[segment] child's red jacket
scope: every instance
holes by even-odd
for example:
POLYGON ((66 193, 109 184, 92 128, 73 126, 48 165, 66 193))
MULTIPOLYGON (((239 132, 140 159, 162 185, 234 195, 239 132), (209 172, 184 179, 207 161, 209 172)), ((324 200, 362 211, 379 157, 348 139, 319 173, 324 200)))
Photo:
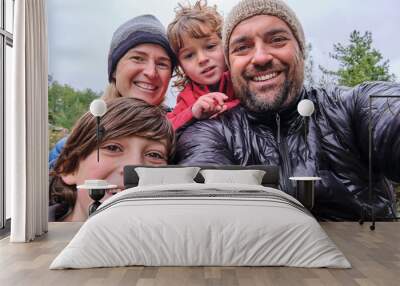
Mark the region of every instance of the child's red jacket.
MULTIPOLYGON (((210 92, 207 86, 203 87, 203 88, 196 84, 192 82, 187 84, 183 90, 179 94, 177 98, 177 103, 172 112, 168 113, 167 116, 173 125, 174 131, 181 127, 185 124, 193 120, 192 107, 198 98, 210 92)), ((225 102, 228 110, 234 107, 239 104, 239 100, 234 98, 233 88, 229 72, 224 72, 220 80, 218 92, 226 94, 228 98, 225 102)))

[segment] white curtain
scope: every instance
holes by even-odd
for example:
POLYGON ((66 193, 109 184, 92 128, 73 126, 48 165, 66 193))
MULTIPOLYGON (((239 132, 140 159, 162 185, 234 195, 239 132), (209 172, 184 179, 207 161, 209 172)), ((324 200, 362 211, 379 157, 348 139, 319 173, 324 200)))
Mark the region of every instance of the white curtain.
POLYGON ((13 92, 11 97, 6 98, 6 187, 11 189, 11 231, 10 242, 28 242, 43 234, 48 228, 48 114, 47 105, 48 95, 47 91, 48 79, 47 30, 47 24, 45 0, 15 0, 14 35, 14 66, 12 87, 13 92))

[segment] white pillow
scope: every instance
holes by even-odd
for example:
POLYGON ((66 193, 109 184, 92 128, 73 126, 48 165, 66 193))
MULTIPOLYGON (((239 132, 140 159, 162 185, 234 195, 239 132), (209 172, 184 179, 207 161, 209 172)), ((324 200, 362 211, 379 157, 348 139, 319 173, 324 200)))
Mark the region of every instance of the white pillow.
POLYGON ((138 167, 134 169, 138 175, 139 179, 138 186, 158 185, 173 184, 195 183, 194 179, 201 168, 197 167, 189 167, 167 168, 154 168, 138 167))
POLYGON ((266 172, 262 170, 225 170, 207 169, 205 170, 201 170, 200 172, 204 178, 205 183, 229 183, 244 184, 257 185, 261 185, 264 176, 266 172))

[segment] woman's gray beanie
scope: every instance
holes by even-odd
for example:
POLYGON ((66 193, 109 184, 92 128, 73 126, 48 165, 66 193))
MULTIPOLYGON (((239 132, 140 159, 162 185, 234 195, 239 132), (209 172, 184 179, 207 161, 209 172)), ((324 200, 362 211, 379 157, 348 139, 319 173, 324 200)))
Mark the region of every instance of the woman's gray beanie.
POLYGON ((161 22, 153 15, 142 15, 131 19, 120 26, 117 29, 114 33, 112 38, 108 56, 108 79, 111 84, 113 78, 113 74, 119 61, 125 54, 130 49, 140 44, 151 43, 160 45, 167 53, 171 60, 172 66, 171 72, 173 71, 177 61, 174 53, 170 46, 165 29, 161 22))

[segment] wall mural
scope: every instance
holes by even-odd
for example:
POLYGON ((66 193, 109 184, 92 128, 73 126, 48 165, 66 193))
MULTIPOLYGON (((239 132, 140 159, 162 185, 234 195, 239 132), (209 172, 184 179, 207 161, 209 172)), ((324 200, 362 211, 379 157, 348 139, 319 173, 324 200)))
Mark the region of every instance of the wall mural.
MULTIPOLYGON (((390 220, 397 218, 396 188, 400 179, 400 87, 398 81, 400 74, 400 59, 390 44, 381 40, 383 31, 365 20, 371 12, 372 2, 348 11, 342 18, 351 17, 357 25, 344 28, 333 11, 334 2, 316 4, 312 7, 293 1, 279 2, 277 11, 264 0, 262 13, 246 1, 203 1, 181 4, 173 0, 163 3, 134 5, 127 0, 122 6, 110 5, 108 1, 96 1, 97 10, 86 11, 77 0, 62 4, 56 1, 48 1, 49 33, 49 117, 50 149, 49 160, 50 198, 49 221, 83 221, 106 210, 112 212, 114 205, 135 205, 139 202, 157 201, 155 209, 171 201, 173 206, 185 198, 196 201, 256 199, 267 202, 274 198, 319 220, 345 221, 390 220), (312 11, 317 8, 326 16, 319 26, 315 24, 312 11), (93 25, 97 18, 113 18, 97 27, 93 25), (68 12, 82 8, 71 23, 68 12), (230 184, 230 189, 220 189, 215 184, 230 184), (198 189, 199 183, 210 187, 198 189)), ((381 13, 388 22, 398 19, 383 7, 378 12, 374 6, 374 15, 381 13)))

